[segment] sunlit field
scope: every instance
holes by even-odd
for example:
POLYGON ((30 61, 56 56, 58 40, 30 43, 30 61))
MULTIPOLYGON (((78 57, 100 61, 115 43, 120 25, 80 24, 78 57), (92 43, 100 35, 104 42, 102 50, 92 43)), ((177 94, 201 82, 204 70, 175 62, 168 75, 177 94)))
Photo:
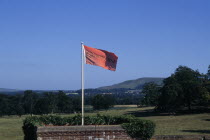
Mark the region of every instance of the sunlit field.
POLYGON ((20 118, 16 116, 5 116, 0 118, 0 140, 23 140, 23 134, 21 126, 22 128, 22 120, 25 118, 23 117, 20 118))
MULTIPOLYGON (((155 135, 196 135, 201 134, 210 135, 210 113, 181 115, 156 114, 152 113, 153 107, 147 107, 139 108, 138 109, 136 105, 118 105, 113 108, 109 110, 105 111, 97 111, 91 112, 91 107, 86 105, 86 109, 88 113, 85 113, 85 115, 95 115, 98 113, 106 115, 128 115, 130 114, 143 119, 153 120, 156 124, 156 128, 155 135)), ((22 124, 22 120, 27 116, 24 116, 20 118, 16 116, 5 116, 0 118, 0 140, 23 140, 22 124)), ((75 114, 62 114, 62 116, 70 116, 75 114)))

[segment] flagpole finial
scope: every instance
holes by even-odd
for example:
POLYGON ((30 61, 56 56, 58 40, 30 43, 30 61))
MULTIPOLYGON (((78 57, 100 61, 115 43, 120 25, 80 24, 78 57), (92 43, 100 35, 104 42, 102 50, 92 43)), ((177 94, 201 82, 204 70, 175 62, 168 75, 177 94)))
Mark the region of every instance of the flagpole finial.
POLYGON ((81 41, 81 44, 83 44, 85 43, 81 41))

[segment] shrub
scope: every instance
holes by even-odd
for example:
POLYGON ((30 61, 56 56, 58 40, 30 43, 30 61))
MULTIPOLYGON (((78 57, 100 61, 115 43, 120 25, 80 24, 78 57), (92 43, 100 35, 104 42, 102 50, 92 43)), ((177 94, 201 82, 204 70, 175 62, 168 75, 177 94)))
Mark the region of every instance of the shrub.
POLYGON ((155 124, 151 121, 147 120, 133 119, 130 123, 126 123, 122 124, 122 126, 131 137, 136 138, 140 138, 144 140, 146 140, 150 139, 153 135, 155 131, 155 124))
POLYGON ((24 118, 26 119, 23 121, 23 125, 22 127, 24 134, 24 140, 36 140, 37 138, 36 132, 37 130, 37 126, 42 124, 41 123, 41 122, 39 117, 33 116, 31 117, 24 118))
MULTIPOLYGON (((86 116, 84 117, 85 123, 85 125, 121 125, 131 137, 136 138, 140 138, 144 140, 151 138, 154 133, 155 125, 152 121, 138 119, 132 116, 115 116, 103 115, 97 114, 97 116, 86 116)), ((37 138, 36 134, 37 126, 46 125, 81 125, 81 115, 76 115, 72 117, 63 117, 50 115, 47 115, 43 116, 39 116, 41 117, 34 116, 30 117, 26 117, 24 121, 23 122, 23 128, 22 126, 25 135, 24 139, 27 140, 34 140, 37 138)))

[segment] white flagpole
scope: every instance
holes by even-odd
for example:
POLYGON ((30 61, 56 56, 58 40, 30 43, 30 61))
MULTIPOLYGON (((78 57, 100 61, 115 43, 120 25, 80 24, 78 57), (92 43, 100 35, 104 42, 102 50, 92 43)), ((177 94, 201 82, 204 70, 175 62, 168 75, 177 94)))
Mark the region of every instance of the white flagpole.
POLYGON ((82 126, 84 126, 84 45, 82 41, 81 43, 81 56, 82 54, 81 58, 82 57, 81 72, 81 83, 82 97, 82 126))

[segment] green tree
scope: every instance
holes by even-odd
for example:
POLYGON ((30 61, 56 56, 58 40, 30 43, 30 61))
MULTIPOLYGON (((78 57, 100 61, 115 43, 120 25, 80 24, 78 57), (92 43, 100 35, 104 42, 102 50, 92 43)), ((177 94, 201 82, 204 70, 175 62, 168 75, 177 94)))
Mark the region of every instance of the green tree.
POLYGON ((94 110, 106 109, 106 110, 110 108, 111 106, 112 108, 114 104, 114 100, 113 96, 104 94, 98 94, 92 98, 91 105, 92 105, 94 110))
POLYGON ((207 75, 209 80, 210 80, 210 66, 209 64, 207 75))
POLYGON ((20 117, 25 113, 23 101, 23 99, 22 95, 18 94, 16 95, 14 95, 10 103, 11 108, 13 109, 14 113, 20 117))
POLYGON ((35 113, 38 114, 47 114, 51 113, 50 107, 48 101, 49 100, 45 97, 39 97, 39 98, 36 103, 35 106, 35 113))
POLYGON ((112 107, 113 107, 115 103, 115 99, 114 96, 107 94, 105 94, 104 97, 105 98, 104 109, 107 110, 112 107))
POLYGON ((24 107, 25 113, 28 113, 32 115, 33 114, 35 110, 34 109, 36 103, 38 99, 38 95, 31 90, 26 90, 24 93, 23 101, 23 105, 24 107))
POLYGON ((165 79, 164 82, 164 86, 160 89, 161 93, 158 99, 158 104, 157 109, 162 111, 173 112, 180 108, 181 105, 183 101, 183 97, 181 85, 178 83, 173 74, 172 76, 165 79))
POLYGON ((8 95, 2 94, 0 94, 0 116, 7 115, 9 115, 10 110, 11 111, 9 106, 9 102, 8 95))
POLYGON ((202 87, 202 91, 201 92, 205 94, 202 94, 202 98, 205 100, 202 102, 202 105, 210 105, 210 80, 204 80, 203 83, 202 87))
POLYGON ((202 84, 200 78, 201 75, 200 74, 198 71, 195 71, 189 68, 184 66, 181 66, 177 68, 175 74, 175 78, 176 78, 178 83, 181 85, 182 89, 183 92, 179 94, 183 94, 183 104, 187 106, 190 111, 191 109, 192 104, 196 102, 196 101, 200 96, 197 91, 201 84, 202 84))
POLYGON ((50 110, 50 114, 51 112, 52 114, 57 111, 57 97, 55 93, 50 92, 46 92, 43 94, 45 99, 48 104, 48 109, 50 110))
POLYGON ((148 83, 146 83, 143 87, 143 89, 141 93, 145 95, 143 99, 141 100, 141 104, 143 105, 147 105, 151 106, 149 105, 156 106, 158 103, 158 99, 160 94, 159 89, 160 91, 160 88, 156 83, 152 82, 148 83))
POLYGON ((68 113, 73 112, 73 103, 70 97, 66 95, 63 91, 59 91, 59 93, 57 95, 57 104, 58 112, 63 113, 68 113))
POLYGON ((74 96, 76 97, 71 97, 71 98, 73 105, 73 111, 76 112, 80 112, 82 107, 80 106, 82 106, 81 103, 81 97, 79 96, 74 96))
POLYGON ((201 75, 198 71, 195 71, 185 66, 179 66, 176 70, 174 74, 173 74, 168 78, 164 80, 164 85, 162 89, 161 90, 161 94, 159 99, 158 108, 156 108, 161 110, 168 111, 175 111, 186 106, 190 111, 192 108, 192 106, 197 105, 201 102, 204 101, 204 96, 205 98, 206 90, 204 86, 203 88, 203 79, 201 75))

